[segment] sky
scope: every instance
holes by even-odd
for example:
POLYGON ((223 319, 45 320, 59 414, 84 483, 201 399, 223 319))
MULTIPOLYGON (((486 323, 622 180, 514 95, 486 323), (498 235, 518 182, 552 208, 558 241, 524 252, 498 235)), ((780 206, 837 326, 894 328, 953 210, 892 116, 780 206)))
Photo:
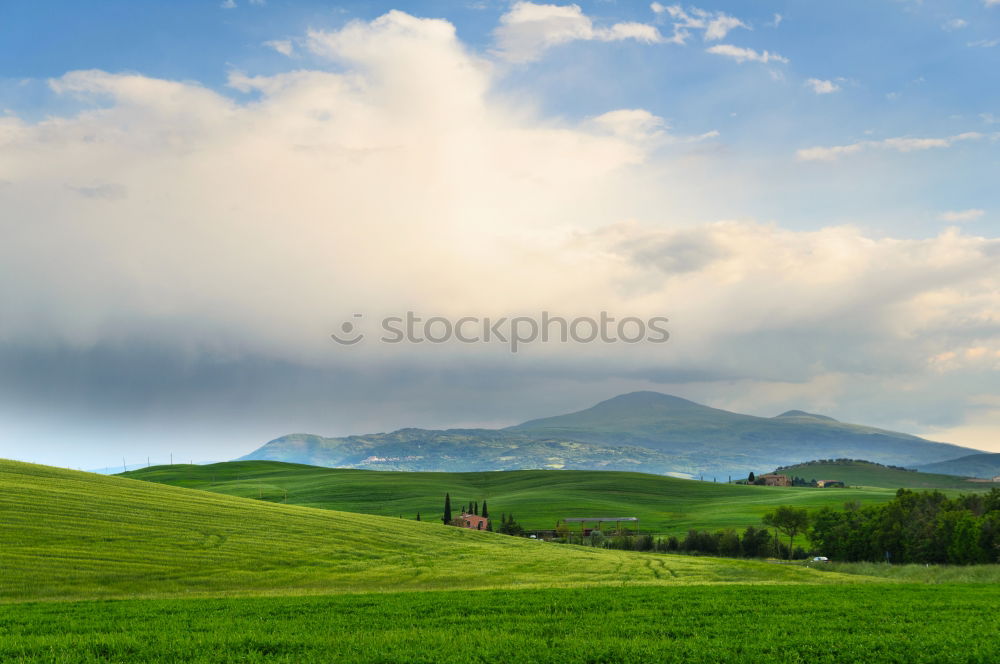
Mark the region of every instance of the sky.
POLYGON ((501 426, 583 408, 623 392, 650 389, 741 412, 768 417, 795 408, 993 452, 1000 445, 1000 0, 889 0, 538 4, 527 2, 323 2, 283 0, 3 3, 0 17, 0 457, 86 469, 159 460, 231 460, 284 433, 303 432, 332 436, 424 427, 501 426), (543 314, 567 319, 630 318, 623 332, 665 317, 668 341, 526 341, 518 348, 482 334, 482 319, 538 321, 543 314), (411 312, 433 337, 465 317, 477 341, 385 343, 382 323, 411 312))

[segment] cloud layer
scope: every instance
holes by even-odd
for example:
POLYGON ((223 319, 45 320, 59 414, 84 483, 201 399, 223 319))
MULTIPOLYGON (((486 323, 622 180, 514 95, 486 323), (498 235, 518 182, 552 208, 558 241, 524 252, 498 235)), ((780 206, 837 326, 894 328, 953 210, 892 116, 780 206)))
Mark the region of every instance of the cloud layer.
MULTIPOLYGON (((663 174, 688 166, 681 146, 719 134, 688 135, 645 108, 615 108, 578 122, 547 116, 521 97, 501 93, 498 62, 465 47, 451 23, 391 12, 371 22, 354 21, 335 31, 314 30, 295 43, 330 65, 260 77, 233 71, 228 96, 193 83, 96 70, 70 72, 51 81, 51 89, 83 110, 33 122, 10 115, 0 117, 0 233, 0 351, 6 371, 0 387, 11 403, 27 394, 54 407, 81 400, 91 383, 119 387, 90 409, 114 415, 115 403, 126 403, 130 414, 190 401, 178 395, 212 384, 212 367, 238 383, 246 402, 265 404, 265 394, 330 435, 375 428, 379 419, 351 398, 353 383, 374 401, 380 393, 411 404, 461 398, 463 385, 519 392, 524 406, 556 406, 555 392, 587 399, 634 387, 686 385, 685 395, 706 397, 726 385, 730 407, 831 406, 897 390, 907 394, 878 402, 905 420, 907 404, 927 399, 950 377, 976 387, 1000 367, 1000 240, 952 229, 923 238, 883 237, 846 224, 798 231, 750 218, 679 224, 663 174), (358 311, 371 318, 410 310, 442 316, 577 315, 668 316, 673 339, 665 346, 534 346, 515 359, 499 346, 336 347, 328 334, 358 311), (323 415, 302 414, 276 396, 267 376, 297 396, 323 415), (34 388, 24 356, 47 368, 34 388), (134 359, 146 353, 170 359, 149 366, 134 359), (102 382, 100 366, 121 368, 102 382)), ((657 30, 635 24, 596 25, 577 8, 518 3, 496 32, 502 58, 520 63, 568 40, 659 39, 657 30)), ((898 138, 800 150, 799 160, 833 160, 868 150, 921 151, 986 138, 966 132, 943 138, 898 138)), ((741 25, 718 16, 664 8, 663 12, 714 42, 741 25)), ((715 43, 708 51, 742 61, 785 62, 781 56, 715 43)), ((479 409, 478 422, 509 423, 519 415, 479 409)), ((388 419, 399 426, 421 409, 413 405, 388 419)), ((947 220, 972 220, 978 210, 965 210, 947 220)), ((960 424, 943 417, 926 426, 960 424)), ((726 195, 713 180, 704 190, 726 195)))

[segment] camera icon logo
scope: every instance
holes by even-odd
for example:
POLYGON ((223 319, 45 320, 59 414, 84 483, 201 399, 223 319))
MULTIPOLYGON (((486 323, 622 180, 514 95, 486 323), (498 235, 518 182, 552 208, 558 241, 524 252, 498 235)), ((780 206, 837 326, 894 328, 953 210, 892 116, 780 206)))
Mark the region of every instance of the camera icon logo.
MULTIPOLYGON (((358 331, 356 323, 351 321, 345 321, 339 326, 342 336, 335 332, 330 335, 333 340, 339 344, 349 346, 354 345, 362 341, 365 336, 363 332, 358 331)), ((364 314, 358 313, 354 313, 353 318, 358 319, 362 318, 364 314)))

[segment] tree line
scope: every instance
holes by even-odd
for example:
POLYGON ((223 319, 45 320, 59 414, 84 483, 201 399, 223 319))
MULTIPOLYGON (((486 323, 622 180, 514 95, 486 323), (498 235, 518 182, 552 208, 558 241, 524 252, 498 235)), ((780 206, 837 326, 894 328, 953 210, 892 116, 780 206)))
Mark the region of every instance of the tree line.
MULTIPOLYGON (((1000 489, 994 488, 988 493, 965 495, 950 498, 939 491, 916 492, 901 488, 889 503, 861 507, 859 503, 848 503, 841 509, 824 507, 810 514, 804 508, 781 506, 763 516, 763 524, 773 529, 749 527, 741 533, 731 529, 713 532, 692 529, 683 537, 655 538, 651 535, 617 534, 608 536, 596 530, 584 536, 561 531, 559 541, 603 548, 753 558, 769 557, 799 559, 821 554, 835 561, 949 564, 958 565, 1000 563, 1000 489), (811 551, 795 545, 796 537, 808 535, 811 551)), ((500 527, 495 532, 523 536, 525 532, 512 515, 502 514, 500 527)), ((450 497, 446 493, 444 523, 461 526, 461 519, 451 519, 450 497)), ((487 517, 487 507, 484 501, 482 512, 487 517)), ((470 509, 479 507, 473 502, 470 509)))
POLYGON ((740 558, 804 558, 809 554, 799 546, 793 550, 779 538, 778 533, 750 526, 742 534, 732 529, 711 532, 691 529, 682 539, 677 537, 655 538, 651 535, 605 535, 600 531, 593 531, 586 536, 569 535, 564 542, 609 549, 643 551, 661 553, 679 553, 740 558))
POLYGON ((939 491, 917 492, 901 488, 893 500, 886 504, 863 507, 849 503, 842 511, 824 507, 812 515, 811 539, 816 547, 835 560, 903 563, 970 564, 1000 562, 1000 489, 993 488, 988 494, 961 495, 950 499, 939 491))

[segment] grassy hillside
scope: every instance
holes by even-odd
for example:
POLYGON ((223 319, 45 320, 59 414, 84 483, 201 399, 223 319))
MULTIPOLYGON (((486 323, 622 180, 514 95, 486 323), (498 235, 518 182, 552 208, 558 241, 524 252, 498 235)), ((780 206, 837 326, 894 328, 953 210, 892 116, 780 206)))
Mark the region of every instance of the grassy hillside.
POLYGON ((859 486, 889 488, 934 489, 953 489, 971 492, 1000 485, 977 483, 953 475, 939 474, 901 470, 863 461, 848 461, 832 463, 817 461, 782 468, 778 472, 786 475, 802 477, 807 480, 840 480, 851 486, 859 486))
POLYGON ((469 593, 435 592, 347 596, 49 603, 0 606, 0 662, 278 662, 299 664, 316 662, 462 664, 473 662, 579 664, 720 663, 910 663, 965 664, 1000 661, 999 589, 996 585, 926 586, 882 585, 822 587, 795 586, 711 586, 512 590, 469 593))
POLYGON ((946 461, 918 466, 918 469, 926 472, 941 473, 971 477, 992 479, 993 477, 1000 476, 1000 452, 991 454, 974 454, 946 461))
POLYGON ((152 483, 0 460, 0 553, 0 601, 151 596, 280 594, 505 587, 742 582, 824 582, 853 578, 795 567, 679 556, 657 556, 565 546, 421 522, 269 503, 152 483))
POLYGON ((824 505, 841 506, 845 501, 886 502, 895 494, 889 489, 831 489, 764 487, 693 481, 647 474, 604 471, 547 471, 541 470, 473 473, 412 473, 334 469, 266 461, 241 461, 199 466, 183 465, 161 466, 129 472, 127 477, 270 501, 347 511, 412 518, 419 512, 425 520, 440 520, 445 492, 450 493, 456 513, 464 503, 487 500, 493 518, 512 512, 520 523, 529 529, 550 529, 562 517, 638 516, 642 530, 665 534, 682 534, 693 528, 711 530, 760 524, 761 515, 778 505, 791 504, 812 508, 824 505))

